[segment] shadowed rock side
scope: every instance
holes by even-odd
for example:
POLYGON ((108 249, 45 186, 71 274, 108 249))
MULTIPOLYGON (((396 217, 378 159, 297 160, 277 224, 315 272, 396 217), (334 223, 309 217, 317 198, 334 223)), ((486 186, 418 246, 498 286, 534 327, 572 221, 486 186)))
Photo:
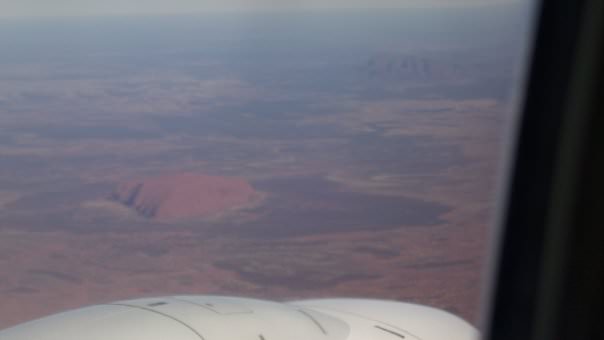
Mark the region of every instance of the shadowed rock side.
POLYGON ((211 176, 191 173, 184 173, 152 177, 120 183, 110 197, 135 210, 145 217, 160 220, 187 219, 209 217, 250 202, 255 196, 255 191, 247 181, 241 178, 211 176))

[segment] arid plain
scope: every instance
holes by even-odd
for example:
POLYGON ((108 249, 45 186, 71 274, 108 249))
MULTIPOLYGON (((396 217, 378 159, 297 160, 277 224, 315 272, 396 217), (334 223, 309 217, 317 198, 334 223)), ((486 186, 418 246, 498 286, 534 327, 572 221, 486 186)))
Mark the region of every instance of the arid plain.
MULTIPOLYGON (((3 56, 0 69, 0 328, 69 308, 126 298, 172 294, 227 294, 280 299, 345 296, 397 299, 441 307, 476 322, 487 253, 487 241, 496 201, 495 186, 503 150, 504 128, 511 119, 509 88, 515 53, 475 54, 466 47, 449 47, 435 42, 392 48, 394 41, 360 47, 345 39, 326 47, 319 42, 286 43, 262 30, 247 32, 241 41, 222 40, 209 52, 180 42, 160 43, 137 38, 135 29, 128 46, 98 40, 96 30, 62 38, 67 51, 57 50, 44 59, 3 56)), ((29 51, 18 43, 12 50, 17 56, 29 51)), ((182 22, 160 22, 174 31, 182 22)))

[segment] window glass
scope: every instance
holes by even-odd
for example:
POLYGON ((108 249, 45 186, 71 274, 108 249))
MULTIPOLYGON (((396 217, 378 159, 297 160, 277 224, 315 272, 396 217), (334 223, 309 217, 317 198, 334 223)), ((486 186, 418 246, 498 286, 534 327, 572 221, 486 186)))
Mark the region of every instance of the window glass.
POLYGON ((219 294, 281 300, 332 297, 364 297, 414 302, 447 310, 477 325, 490 226, 497 203, 496 186, 513 123, 530 23, 531 2, 527 1, 288 1, 278 2, 109 0, 76 2, 23 0, 6 5, 0 18, 0 329, 63 310, 115 300, 178 294, 219 294))

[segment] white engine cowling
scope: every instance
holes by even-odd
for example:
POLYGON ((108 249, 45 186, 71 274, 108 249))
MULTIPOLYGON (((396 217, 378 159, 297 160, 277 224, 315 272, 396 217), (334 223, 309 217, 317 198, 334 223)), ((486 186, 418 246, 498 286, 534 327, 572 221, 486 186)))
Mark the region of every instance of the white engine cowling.
POLYGON ((354 299, 333 299, 296 301, 281 303, 244 298, 207 296, 172 296, 124 301, 88 307, 58 314, 16 326, 0 332, 0 340, 246 340, 394 340, 398 339, 419 340, 473 340, 478 338, 478 333, 470 324, 453 315, 443 311, 418 305, 387 301, 354 299))

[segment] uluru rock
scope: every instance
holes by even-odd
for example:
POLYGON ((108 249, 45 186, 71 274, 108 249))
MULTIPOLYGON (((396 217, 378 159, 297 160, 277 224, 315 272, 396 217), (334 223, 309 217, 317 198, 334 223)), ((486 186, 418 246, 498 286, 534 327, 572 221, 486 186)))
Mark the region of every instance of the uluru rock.
POLYGON ((228 210, 248 204, 257 196, 253 188, 244 178, 214 176, 192 173, 182 173, 150 177, 129 181, 119 184, 110 197, 135 210, 145 217, 161 220, 186 219, 209 217, 214 216, 228 210))

